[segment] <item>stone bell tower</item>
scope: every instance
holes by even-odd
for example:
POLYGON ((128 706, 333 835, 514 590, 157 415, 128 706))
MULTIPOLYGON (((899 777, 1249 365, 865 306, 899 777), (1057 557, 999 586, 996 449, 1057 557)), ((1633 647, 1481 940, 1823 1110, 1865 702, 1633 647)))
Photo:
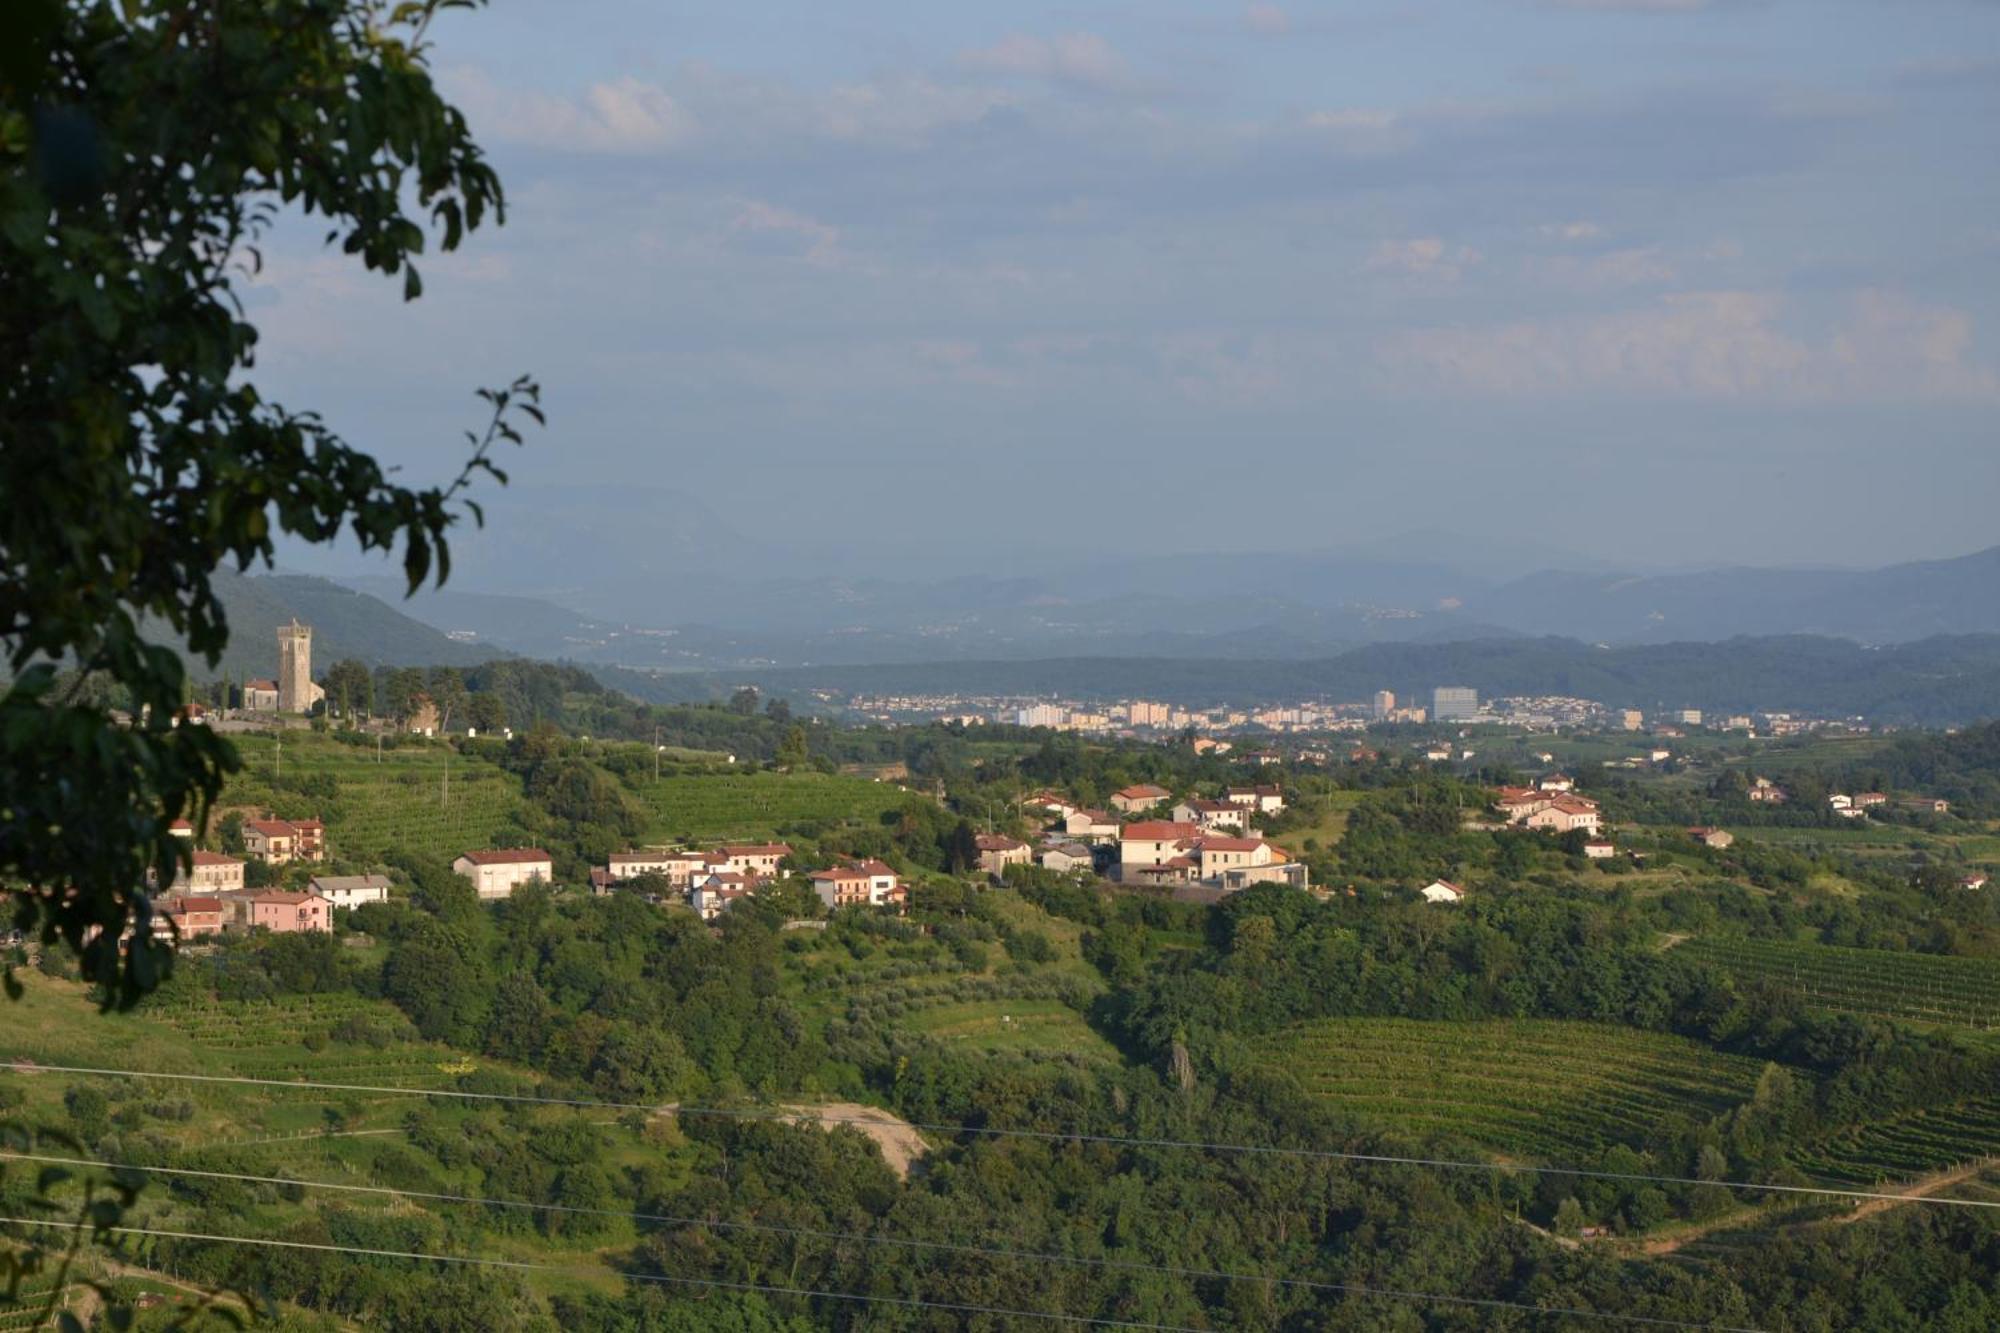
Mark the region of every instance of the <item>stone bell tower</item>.
POLYGON ((301 713, 310 710, 316 692, 312 681, 311 664, 311 626, 301 625, 295 618, 290 623, 277 628, 279 663, 277 682, 280 713, 301 713))

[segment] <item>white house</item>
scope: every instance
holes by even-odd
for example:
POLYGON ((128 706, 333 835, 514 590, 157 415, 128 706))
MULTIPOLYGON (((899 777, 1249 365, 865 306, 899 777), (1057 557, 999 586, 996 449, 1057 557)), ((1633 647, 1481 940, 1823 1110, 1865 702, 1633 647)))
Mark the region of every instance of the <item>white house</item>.
POLYGON ((540 849, 496 849, 468 851, 453 862, 454 871, 472 882, 478 898, 488 900, 510 897, 518 886, 534 881, 553 882, 553 864, 550 854, 540 849))
POLYGON ((1192 798, 1180 802, 1172 808, 1171 817, 1172 821, 1196 824, 1205 831, 1226 827, 1241 831, 1245 828, 1249 809, 1231 802, 1192 798))
POLYGON ((1565 793, 1575 790, 1575 781, 1569 776, 1560 772, 1547 775, 1537 781, 1536 788, 1542 792, 1565 793))
POLYGON ((390 882, 386 876, 368 874, 339 876, 326 875, 312 877, 309 886, 312 892, 325 899, 335 908, 353 908, 369 902, 386 902, 389 896, 390 882))
POLYGON ((710 875, 692 888, 689 901, 694 910, 705 920, 712 920, 741 900, 751 895, 755 886, 750 876, 734 871, 724 871, 710 875))
POLYGON ((1274 785, 1259 785, 1243 787, 1231 787, 1226 790, 1224 799, 1230 803, 1261 813, 1274 815, 1282 812, 1286 807, 1281 787, 1274 785))
POLYGON ((1600 839, 1593 839, 1586 842, 1583 850, 1586 858, 1594 860, 1610 859, 1616 855, 1616 847, 1612 842, 1600 839))
POLYGON ((1153 820, 1135 822, 1125 826, 1119 834, 1119 863, 1121 867, 1163 866, 1187 855, 1200 832, 1199 827, 1191 823, 1153 820))
POLYGON ((1427 903, 1437 904, 1441 903, 1454 904, 1460 902, 1465 896, 1466 890, 1450 882, 1440 879, 1432 882, 1419 891, 1427 903))
POLYGON ((1094 855, 1090 847, 1080 843, 1070 842, 1045 847, 1036 854, 1036 860, 1043 868, 1060 873, 1068 873, 1079 870, 1088 871, 1094 867, 1094 855))

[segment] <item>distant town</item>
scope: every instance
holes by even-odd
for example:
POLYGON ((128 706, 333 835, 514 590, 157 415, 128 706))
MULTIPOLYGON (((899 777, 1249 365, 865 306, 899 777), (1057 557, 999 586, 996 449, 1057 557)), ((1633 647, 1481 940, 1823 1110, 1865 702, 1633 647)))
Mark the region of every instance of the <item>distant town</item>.
POLYGON ((853 696, 845 703, 860 719, 887 724, 953 723, 969 727, 995 724, 1144 739, 1191 731, 1209 736, 1359 732, 1384 724, 1487 724, 1534 731, 1609 730, 1673 735, 1689 729, 1774 737, 1795 736, 1833 726, 1858 733, 1873 730, 1865 717, 1819 718, 1788 711, 1709 715, 1699 708, 1672 708, 1653 711, 1610 707, 1590 699, 1559 695, 1510 696, 1484 700, 1470 687, 1444 686, 1412 699, 1385 689, 1362 701, 1303 700, 1273 705, 1198 709, 1150 699, 1095 700, 942 694, 853 696))

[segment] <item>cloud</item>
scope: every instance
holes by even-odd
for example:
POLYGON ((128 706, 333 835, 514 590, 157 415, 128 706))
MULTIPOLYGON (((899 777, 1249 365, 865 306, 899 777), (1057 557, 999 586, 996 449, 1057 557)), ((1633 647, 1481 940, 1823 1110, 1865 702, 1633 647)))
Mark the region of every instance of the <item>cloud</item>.
POLYGON ((810 217, 755 200, 747 200, 741 206, 731 224, 731 231, 753 236, 791 240, 799 246, 793 253, 807 262, 821 266, 832 266, 840 261, 838 229, 810 217))
POLYGON ((1132 81, 1126 61, 1102 36, 1086 32, 1077 32, 1048 38, 1015 33, 988 47, 966 52, 960 58, 963 65, 976 71, 1102 90, 1124 88, 1132 81))
POLYGON ((1286 10, 1277 4, 1262 0, 1262 2, 1246 4, 1243 15, 1244 25, 1255 33, 1266 35, 1283 35, 1291 30, 1291 19, 1286 10))
POLYGON ((1817 342, 1798 336, 1779 325, 1785 302, 1771 292, 1717 291, 1668 295, 1652 306, 1592 317, 1520 321, 1499 326, 1431 328, 1393 337, 1380 351, 1383 366, 1416 388, 1454 390, 1476 396, 1551 397, 1605 393, 1712 399, 1765 398, 1794 401, 1914 400, 1990 400, 2000 395, 2000 375, 1971 361, 1971 320, 1959 310, 1919 305, 1898 293, 1867 291, 1855 294, 1846 320, 1817 342))
POLYGON ((629 76, 591 85, 580 100, 542 92, 501 87, 480 69, 458 67, 444 71, 441 79, 448 94, 464 111, 478 134, 498 141, 542 148, 593 153, 642 153, 681 146, 693 136, 696 123, 684 107, 662 87, 629 76))
POLYGON ((1547 238, 1573 242, 1595 240, 1604 236, 1603 228, 1597 223, 1587 220, 1576 220, 1571 222, 1542 224, 1537 229, 1538 233, 1547 238))
POLYGON ((1678 278, 1678 269, 1655 247, 1613 250, 1594 255, 1554 255, 1530 259, 1526 265, 1527 271, 1539 283, 1572 291, 1587 292, 1672 283, 1678 278))
POLYGON ((1690 13, 1721 7, 1725 0, 1547 0, 1553 7, 1565 9, 1604 12, 1661 13, 1690 13))
POLYGON ((1477 250, 1463 246, 1454 249, 1437 236, 1382 241, 1371 254, 1363 267, 1369 272, 1398 272, 1446 281, 1455 281, 1465 269, 1480 262, 1483 257, 1477 250))
POLYGON ((1365 108, 1345 108, 1334 110, 1323 110, 1309 113, 1304 120, 1308 128, 1317 130, 1350 131, 1384 130, 1392 128, 1398 123, 1398 116, 1393 111, 1365 108))

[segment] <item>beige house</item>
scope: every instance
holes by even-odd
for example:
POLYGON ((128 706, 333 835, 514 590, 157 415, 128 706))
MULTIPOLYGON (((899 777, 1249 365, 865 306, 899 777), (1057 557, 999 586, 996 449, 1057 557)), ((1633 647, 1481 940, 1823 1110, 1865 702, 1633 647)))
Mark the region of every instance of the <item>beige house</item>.
POLYGON ((1121 826, 1111 814, 1099 810, 1085 809, 1074 812, 1064 820, 1065 834, 1070 838, 1092 844, 1114 841, 1119 837, 1121 826))
POLYGON ((1687 830, 1688 836, 1705 846, 1714 849, 1725 849, 1732 845, 1734 840, 1733 835, 1724 829, 1705 827, 1692 827, 1687 830))
POLYGON ((1151 784, 1136 784, 1114 793, 1110 800, 1111 806, 1120 813, 1132 814, 1147 810, 1170 798, 1171 794, 1167 789, 1151 784))
POLYGON ((171 888, 176 891, 200 894, 216 894, 243 890, 245 883, 245 863, 237 858, 196 848, 192 853, 192 870, 178 872, 171 888))
POLYGON ((993 834, 978 834, 975 839, 979 855, 978 865, 981 870, 995 879, 1003 878, 1007 866, 1031 864, 1033 857, 1032 849, 1028 843, 1005 835, 993 834))
POLYGON ((907 894, 892 868, 878 860, 866 860, 812 872, 809 879, 824 905, 830 910, 851 906, 869 906, 902 905, 907 894))
POLYGON ((477 897, 483 900, 507 898, 521 885, 532 882, 550 883, 553 879, 553 865, 551 855, 539 848, 482 850, 465 852, 453 862, 453 870, 473 883, 477 897))
POLYGON ((276 713, 279 709, 279 689, 276 681, 267 679, 245 680, 242 690, 242 705, 245 710, 253 712, 276 713))
POLYGON ((269 864, 280 865, 297 860, 320 861, 325 857, 324 824, 318 819, 298 821, 260 819, 245 821, 241 829, 246 852, 254 858, 269 864))
POLYGON ((1584 799, 1562 794, 1551 800, 1547 806, 1533 811, 1519 821, 1523 826, 1531 829, 1561 833, 1581 830, 1593 835, 1601 832, 1601 816, 1596 803, 1584 799))
POLYGON ((780 842, 763 844, 741 844, 725 845, 718 850, 730 870, 755 877, 768 877, 777 875, 781 860, 793 852, 789 844, 780 842))

